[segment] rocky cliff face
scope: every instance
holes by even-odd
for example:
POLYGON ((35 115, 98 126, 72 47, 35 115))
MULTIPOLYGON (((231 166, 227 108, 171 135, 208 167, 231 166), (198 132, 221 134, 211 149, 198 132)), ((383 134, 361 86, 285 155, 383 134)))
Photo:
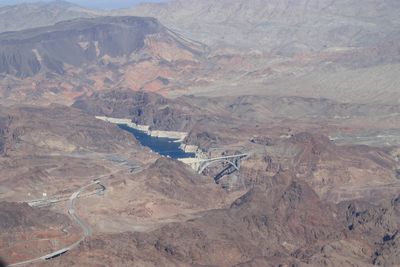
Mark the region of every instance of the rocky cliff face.
POLYGON ((6 147, 10 153, 25 154, 56 150, 64 152, 71 152, 80 150, 93 149, 104 152, 109 152, 116 151, 120 148, 131 145, 137 145, 136 141, 128 134, 111 125, 98 121, 92 117, 83 113, 78 110, 63 106, 54 105, 48 108, 32 107, 28 106, 8 108, 9 109, 1 111, 8 117, 0 121, 1 144, 4 152, 6 147), (109 142, 104 142, 104 140, 109 140, 109 142))
POLYGON ((3 86, 0 94, 7 98, 23 99, 37 103, 38 99, 52 99, 57 98, 63 103, 81 95, 115 87, 122 87, 140 90, 158 91, 168 88, 180 88, 195 79, 197 70, 201 68, 207 48, 203 45, 185 38, 171 31, 162 25, 154 18, 130 17, 98 17, 94 18, 82 18, 74 20, 60 22, 55 25, 16 32, 0 33, 0 75, 4 78, 1 82, 3 86))
POLYGON ((54 26, 18 32, 0 34, 0 73, 22 77, 32 76, 42 71, 47 71, 52 73, 63 74, 67 65, 76 67, 80 67, 86 64, 94 63, 106 57, 116 58, 125 56, 128 57, 134 52, 138 51, 144 47, 146 36, 162 32, 166 29, 158 23, 155 19, 148 18, 126 17, 105 17, 107 18, 87 19, 82 19, 66 22, 60 22, 54 26))
POLYGON ((76 100, 72 107, 78 108, 95 116, 104 116, 120 118, 129 118, 135 123, 143 125, 148 125, 152 129, 178 131, 186 130, 195 123, 194 116, 201 112, 197 107, 193 107, 182 99, 169 99, 157 94, 143 91, 136 92, 124 90, 114 91, 96 93, 90 96, 84 96, 76 100))
POLYGON ((346 219, 347 226, 351 236, 361 235, 372 245, 371 262, 372 264, 380 266, 394 266, 398 264, 400 245, 398 235, 400 230, 399 219, 400 214, 399 203, 399 195, 389 200, 384 200, 378 205, 372 205, 364 201, 341 202, 342 212, 346 214, 341 214, 341 217, 346 219))

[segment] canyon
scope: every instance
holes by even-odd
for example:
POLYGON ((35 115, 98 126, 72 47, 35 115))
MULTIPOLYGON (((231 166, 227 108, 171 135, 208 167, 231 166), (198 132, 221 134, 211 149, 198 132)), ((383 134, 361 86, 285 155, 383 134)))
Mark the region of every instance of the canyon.
POLYGON ((400 5, 394 0, 381 1, 329 0, 294 1, 262 0, 172 0, 161 3, 146 3, 119 10, 93 10, 65 2, 35 3, 0 7, 0 171, 0 262, 7 266, 359 266, 398 266, 400 262, 400 163, 399 18, 400 5), (152 140, 173 142, 172 151, 163 151, 145 144, 138 133, 152 140), (186 155, 184 160, 172 155, 177 151, 186 155))

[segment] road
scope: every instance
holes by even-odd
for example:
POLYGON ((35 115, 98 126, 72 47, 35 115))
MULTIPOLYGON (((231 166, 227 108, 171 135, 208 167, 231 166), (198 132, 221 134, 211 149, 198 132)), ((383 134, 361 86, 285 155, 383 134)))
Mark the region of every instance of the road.
MULTIPOLYGON (((56 203, 70 200, 70 196, 63 195, 55 196, 47 198, 43 198, 34 200, 24 201, 22 202, 26 202, 32 207, 43 207, 51 205, 56 203)), ((105 179, 111 175, 113 174, 106 174, 108 175, 103 175, 94 179, 93 177, 93 181, 96 181, 105 179)), ((85 194, 80 194, 80 198, 85 197, 87 197, 98 193, 99 192, 92 193, 94 192, 90 192, 85 194)), ((106 189, 101 184, 98 184, 103 187, 103 191, 106 189)))
POLYGON ((21 266, 34 263, 40 261, 51 259, 59 256, 65 253, 79 245, 85 238, 91 234, 91 230, 90 226, 85 223, 78 215, 76 211, 75 206, 76 200, 83 191, 92 186, 97 184, 101 186, 100 192, 106 191, 105 185, 104 187, 98 179, 82 187, 71 195, 68 202, 68 213, 72 220, 78 225, 82 228, 84 234, 82 238, 69 246, 37 258, 24 261, 8 265, 10 267, 21 266))
POLYGON ((83 239, 91 234, 91 230, 90 226, 85 223, 82 219, 80 219, 76 212, 75 208, 75 204, 76 200, 81 193, 89 187, 93 185, 98 184, 102 186, 102 191, 104 191, 105 187, 101 185, 100 181, 94 181, 94 182, 85 186, 81 188, 77 191, 72 194, 69 200, 68 205, 68 213, 72 219, 74 221, 82 228, 84 235, 83 239))
POLYGON ((234 155, 224 156, 213 158, 202 159, 198 159, 198 162, 207 162, 219 160, 226 159, 236 158, 240 157, 240 158, 244 157, 248 157, 250 155, 247 153, 241 153, 243 154, 238 154, 234 155))

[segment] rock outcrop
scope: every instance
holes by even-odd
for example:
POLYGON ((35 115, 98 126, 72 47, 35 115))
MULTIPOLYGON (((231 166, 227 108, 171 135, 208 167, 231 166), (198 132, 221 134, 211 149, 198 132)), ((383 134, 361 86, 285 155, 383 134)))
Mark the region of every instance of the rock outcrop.
POLYGON ((120 57, 128 57, 134 52, 141 50, 145 45, 145 38, 150 35, 167 31, 157 20, 149 18, 127 17, 100 17, 102 18, 84 19, 79 19, 66 22, 61 22, 53 26, 28 30, 20 32, 4 33, 0 34, 0 73, 17 76, 22 78, 36 75, 41 71, 59 74, 64 74, 66 70, 65 66, 81 67, 86 64, 97 63, 107 57, 115 58, 120 57))

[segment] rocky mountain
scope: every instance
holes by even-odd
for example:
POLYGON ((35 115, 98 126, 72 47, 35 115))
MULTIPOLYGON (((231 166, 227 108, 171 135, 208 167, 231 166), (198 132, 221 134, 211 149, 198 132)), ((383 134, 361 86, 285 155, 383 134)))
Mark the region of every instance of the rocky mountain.
POLYGON ((357 0, 315 0, 285 1, 273 0, 227 1, 197 0, 183 1, 178 0, 159 4, 147 3, 122 12, 126 14, 146 15, 158 18, 164 25, 186 36, 209 45, 212 49, 212 61, 220 68, 203 79, 203 85, 189 88, 190 94, 237 95, 246 93, 276 95, 331 98, 342 102, 365 103, 397 103, 400 98, 397 88, 400 82, 397 76, 400 61, 399 44, 400 36, 398 15, 400 8, 398 1, 364 1, 362 7, 357 0))
POLYGON ((94 149, 98 152, 112 152, 123 146, 138 144, 129 135, 119 131, 111 125, 103 124, 78 110, 63 106, 54 105, 46 108, 28 106, 20 107, 13 107, 3 111, 7 116, 7 123, 2 127, 3 137, 3 141, 5 152, 22 154, 57 150, 65 152, 71 152, 75 150, 89 150, 94 149), (112 138, 114 140, 108 143, 104 143, 100 140, 112 138))
POLYGON ((131 118, 134 123, 145 125, 149 125, 152 129, 167 130, 188 130, 192 126, 196 119, 196 115, 204 114, 201 108, 196 107, 185 101, 185 98, 170 99, 155 93, 142 91, 136 92, 123 89, 103 92, 98 92, 88 96, 79 97, 72 106, 95 116, 104 116, 120 118, 131 118))
POLYGON ((66 215, 52 211, 29 207, 28 203, 0 202, 0 215, 2 218, 0 225, 1 232, 0 235, 0 263, 6 266, 14 262, 29 258, 33 254, 42 251, 50 251, 59 244, 68 243, 70 238, 77 238, 77 230, 66 215), (58 244, 53 244, 46 242, 46 238, 50 238, 57 239, 58 244), (31 240, 26 242, 26 238, 31 240))
POLYGON ((110 175, 122 169, 125 170, 137 166, 141 161, 146 162, 153 157, 147 153, 139 154, 141 150, 145 151, 131 135, 121 130, 117 127, 95 119, 79 110, 65 106, 57 105, 51 105, 46 107, 30 106, 18 106, 0 107, 0 142, 1 146, 0 161, 0 215, 2 219, 0 225, 0 258, 9 264, 33 258, 42 253, 46 254, 76 242, 81 236, 81 229, 73 223, 63 211, 56 209, 33 207, 25 203, 35 200, 45 200, 54 198, 61 198, 60 205, 64 205, 74 190, 97 177, 110 175))
POLYGON ((68 20, 79 18, 91 18, 101 14, 101 12, 83 8, 65 1, 54 1, 46 3, 42 2, 32 3, 24 3, 9 5, 3 5, 0 0, 0 32, 15 31, 32 28, 52 25, 58 22, 68 20))
POLYGON ((230 1, 226 0, 216 1, 207 0, 203 1, 195 0, 177 0, 166 3, 156 4, 143 4, 125 12, 129 13, 145 15, 159 18, 165 24, 197 37, 197 39, 209 44, 233 44, 259 48, 289 53, 297 51, 309 51, 322 50, 327 48, 360 47, 376 45, 380 43, 397 40, 399 36, 398 27, 399 21, 397 16, 400 6, 397 1, 391 0, 382 2, 372 1, 366 1, 361 7, 356 0, 315 0, 309 1, 303 0, 294 2, 289 0, 282 1, 276 0, 270 0, 230 1))
POLYGON ((325 202, 305 183, 284 173, 271 177, 265 177, 265 184, 260 184, 236 200, 227 208, 198 213, 196 217, 183 222, 173 222, 153 231, 113 234, 103 234, 88 239, 73 253, 73 257, 56 259, 57 264, 63 266, 91 265, 93 261, 87 255, 95 255, 95 264, 102 262, 124 266, 134 265, 143 266, 156 266, 160 264, 167 266, 316 266, 372 266, 376 265, 395 266, 398 262, 398 245, 397 241, 398 221, 398 197, 376 205, 361 201, 349 201, 334 205, 325 202))
MULTIPOLYGON (((105 172, 110 176, 104 180, 107 190, 104 196, 92 196, 80 202, 79 212, 93 228, 93 235, 85 239, 79 248, 49 262, 39 263, 39 266, 94 266, 102 264, 113 266, 275 266, 283 265, 318 266, 367 266, 377 263, 388 265, 398 263, 398 193, 399 183, 396 177, 396 153, 393 147, 337 146, 328 138, 318 134, 299 132, 302 127, 311 128, 295 114, 304 109, 315 125, 315 116, 324 100, 276 98, 261 98, 256 100, 251 96, 232 98, 210 98, 190 96, 169 99, 153 93, 122 91, 110 91, 79 98, 73 108, 54 106, 43 108, 14 108, 21 116, 12 116, 12 129, 26 125, 27 130, 13 131, 18 141, 7 158, 0 158, 2 177, 13 177, 18 183, 11 178, 2 180, 1 186, 14 189, 3 192, 21 198, 23 190, 35 191, 45 188, 54 194, 71 193, 64 187, 81 184, 81 179, 105 172), (173 111, 171 118, 178 118, 186 108, 192 118, 190 139, 202 138, 201 147, 214 155, 240 150, 255 153, 242 162, 240 171, 223 179, 222 186, 215 184, 211 177, 199 175, 183 164, 170 159, 153 157, 151 162, 139 173, 124 171, 128 162, 126 153, 134 151, 133 160, 151 154, 140 149, 118 128, 100 121, 90 121, 96 113, 151 121, 158 118, 166 107, 173 111), (53 144, 58 140, 65 140, 81 149, 63 150, 53 144), (248 110, 258 111, 266 115, 246 117, 248 110), (107 150, 99 150, 104 140, 109 142, 107 150), (264 102, 281 104, 272 105, 262 106, 264 102), (212 148, 208 149, 206 142, 212 143, 212 148), (213 152, 214 146, 223 150, 213 152), (256 135, 267 138, 249 138, 256 135), (294 106, 291 101, 302 103, 294 106), (60 177, 68 182, 62 183, 60 177)), ((356 106, 346 105, 332 102, 330 109, 342 112, 358 110, 356 106)), ((325 127, 328 122, 337 127, 337 121, 331 122, 329 114, 321 114, 317 128, 325 127)), ((169 120, 174 127, 180 125, 178 120, 169 120)), ((388 107, 380 115, 394 110, 388 107)))
POLYGON ((396 104, 400 98, 397 88, 400 83, 397 73, 399 68, 400 56, 398 42, 400 37, 397 15, 399 8, 397 1, 367 1, 361 8, 357 1, 338 0, 334 1, 259 1, 200 1, 192 0, 140 5, 132 9, 117 10, 106 14, 116 17, 101 17, 64 22, 54 26, 15 33, 4 33, 0 35, 0 73, 7 76, 2 80, 2 95, 10 100, 23 97, 30 103, 37 103, 41 98, 70 104, 75 97, 103 89, 124 88, 162 92, 173 96, 185 94, 206 94, 216 96, 254 94, 329 98, 342 102, 363 103, 396 104), (164 25, 147 27, 145 31, 133 38, 138 32, 133 29, 134 25, 122 21, 121 15, 133 15, 155 17, 164 25), (113 38, 113 42, 107 41, 98 36, 87 35, 100 33, 113 38), (69 39, 60 39, 53 33, 45 37, 42 33, 55 31, 69 39), (29 48, 23 47, 22 43, 29 43, 29 48), (119 51, 109 51, 110 46, 119 51), (117 35, 120 26, 124 29, 117 35), (138 48, 139 43, 145 44, 138 48))
MULTIPOLYGON (((84 176, 107 172, 106 163, 98 165, 103 160, 112 162, 117 159, 109 156, 123 149, 123 153, 119 157, 127 161, 131 153, 135 153, 142 149, 136 140, 129 134, 122 131, 117 127, 100 121, 76 109, 57 105, 43 108, 30 106, 1 108, 1 112, 8 119, 1 129, 3 133, 1 140, 3 149, 0 159, 1 171, 1 181, 0 194, 4 197, 8 196, 9 201, 19 194, 24 199, 37 198, 42 194, 41 190, 46 190, 49 194, 53 191, 63 190, 62 183, 53 183, 54 179, 70 183, 74 181, 80 181, 84 176), (32 196, 25 195, 27 191, 31 192, 32 196), (72 167, 71 172, 63 173, 72 167), (46 189, 41 187, 47 185, 46 189)), ((139 155, 134 158, 139 161, 143 156, 139 155)), ((143 159, 149 156, 144 155, 143 159)))
MULTIPOLYGON (((83 16, 40 27, 0 33, 0 216, 8 218, 0 221, 0 258, 12 263, 35 259, 53 251, 79 243, 69 251, 50 260, 36 262, 33 266, 292 266, 398 266, 400 262, 400 198, 400 97, 399 2, 394 0, 377 1, 335 0, 174 0, 159 4, 144 4, 134 8, 113 11, 104 16, 84 11, 83 16), (95 119, 97 115, 130 119, 135 123, 148 125, 151 129, 188 132, 183 144, 198 146, 199 166, 208 158, 212 161, 200 174, 193 168, 197 159, 187 159, 191 165, 162 156, 144 147, 129 133, 110 123, 95 119), (247 155, 240 159, 222 157, 235 154, 247 155), (74 213, 69 207, 78 192, 74 213), (70 223, 67 216, 80 218, 70 223)), ((59 10, 77 10, 74 6, 64 3, 53 3, 39 7, 52 18, 56 11, 44 11, 55 4, 59 10)))
POLYGON ((1 52, 0 74, 13 75, 22 78, 35 75, 42 71, 46 71, 52 73, 63 74, 67 65, 74 67, 80 67, 86 64, 94 63, 106 57, 114 58, 121 57, 128 57, 133 53, 144 49, 146 36, 158 34, 168 31, 154 19, 133 17, 105 17, 107 18, 84 19, 59 23, 53 26, 18 32, 6 33, 0 34, 1 52))
POLYGON ((2 232, 11 230, 9 229, 17 228, 22 226, 27 227, 35 227, 45 229, 47 228, 49 223, 60 224, 68 224, 68 220, 65 215, 54 213, 44 210, 37 210, 31 207, 25 203, 21 204, 9 202, 0 202, 0 213, 3 219, 0 225, 2 232))
POLYGON ((259 0, 244 1, 240 0, 233 2, 227 0, 215 1, 207 0, 203 1, 195 0, 186 1, 176 0, 163 3, 147 3, 127 9, 122 9, 109 12, 102 12, 83 8, 65 1, 57 1, 46 3, 34 3, 0 7, 1 21, 0 32, 7 31, 12 31, 51 25, 61 21, 105 15, 121 16, 126 15, 146 16, 158 18, 162 23, 182 33, 187 36, 210 45, 231 45, 273 50, 282 53, 289 53, 299 51, 309 52, 327 49, 339 49, 381 45, 390 41, 395 42, 399 36, 397 14, 400 7, 397 1, 392 0, 379 3, 375 1, 367 1, 361 8, 355 0, 316 0, 310 1, 302 0, 297 2, 272 0, 265 1, 259 0))
POLYGON ((344 103, 322 98, 309 98, 293 96, 289 97, 251 95, 211 97, 193 96, 182 96, 174 98, 169 98, 155 93, 143 91, 136 92, 121 88, 117 90, 104 91, 78 97, 72 106, 82 110, 94 116, 103 116, 123 118, 129 118, 137 124, 147 125, 156 130, 177 130, 190 132, 188 141, 198 144, 204 141, 208 143, 207 138, 223 140, 230 139, 232 135, 223 132, 229 132, 233 125, 250 128, 254 125, 258 125, 261 137, 263 134, 261 125, 273 125, 277 128, 283 128, 287 127, 295 131, 311 130, 331 136, 333 141, 379 145, 388 144, 400 144, 399 131, 392 128, 393 124, 400 123, 400 110, 398 105, 380 104, 362 104, 344 103), (274 121, 278 118, 286 122, 275 125, 274 121), (316 120, 319 122, 318 128, 314 128, 316 120))
POLYGON ((166 87, 181 86, 182 81, 191 80, 194 76, 193 69, 198 68, 205 52, 205 46, 184 38, 170 31, 153 18, 125 17, 99 17, 90 19, 80 19, 58 23, 52 26, 0 34, 0 74, 3 78, 2 83, 3 96, 10 98, 19 94, 31 99, 38 98, 53 98, 58 96, 61 101, 75 97, 83 93, 118 86, 128 86, 133 89, 145 88, 149 90, 159 90, 166 87))

